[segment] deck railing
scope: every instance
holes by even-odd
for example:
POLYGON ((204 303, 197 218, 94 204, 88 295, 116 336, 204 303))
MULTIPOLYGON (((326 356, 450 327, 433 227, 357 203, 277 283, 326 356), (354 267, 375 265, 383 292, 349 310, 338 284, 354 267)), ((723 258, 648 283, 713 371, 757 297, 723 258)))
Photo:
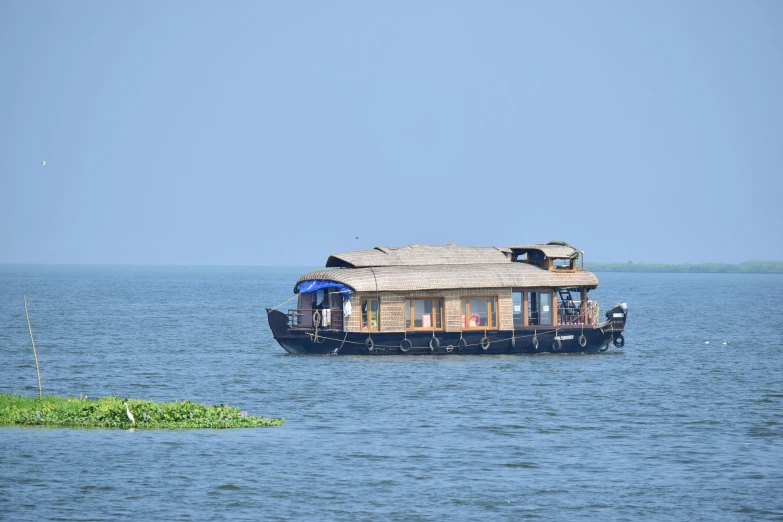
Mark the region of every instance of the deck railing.
POLYGON ((343 330, 343 311, 339 309, 288 309, 289 326, 292 328, 314 328, 314 319, 318 319, 318 327, 321 328, 336 330, 343 330))
POLYGON ((586 313, 581 312, 581 300, 574 300, 567 303, 560 302, 558 305, 558 325, 578 325, 582 324, 589 325, 593 325, 598 323, 599 311, 600 307, 598 301, 587 301, 586 313))
MULTIPOLYGON (((288 309, 289 324, 291 328, 314 328, 314 312, 318 311, 319 328, 342 331, 344 324, 343 312, 339 309, 321 309, 317 310, 307 309, 288 309)), ((575 300, 570 304, 559 303, 557 313, 558 325, 593 325, 599 323, 599 302, 590 300, 587 304, 586 314, 581 314, 581 301, 575 300)), ((538 314, 534 312, 531 315, 531 324, 538 324, 538 314)))

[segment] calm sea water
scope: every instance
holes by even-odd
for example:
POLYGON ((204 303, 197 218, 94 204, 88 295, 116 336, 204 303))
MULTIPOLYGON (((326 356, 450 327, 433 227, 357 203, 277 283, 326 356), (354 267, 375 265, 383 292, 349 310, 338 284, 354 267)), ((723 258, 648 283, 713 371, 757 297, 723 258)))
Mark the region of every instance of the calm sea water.
POLYGON ((0 391, 37 395, 37 382, 22 301, 26 293, 46 394, 96 397, 111 394, 164 401, 183 398, 212 404, 227 403, 257 415, 285 417, 285 427, 243 430, 137 431, 0 427, 0 520, 80 519, 415 520, 515 520, 523 518, 558 520, 783 520, 783 315, 779 306, 783 275, 598 274, 602 284, 595 294, 606 304, 627 300, 630 310, 625 349, 594 355, 370 357, 299 357, 286 355, 270 335, 264 310, 289 298, 301 268, 0 267, 0 391))

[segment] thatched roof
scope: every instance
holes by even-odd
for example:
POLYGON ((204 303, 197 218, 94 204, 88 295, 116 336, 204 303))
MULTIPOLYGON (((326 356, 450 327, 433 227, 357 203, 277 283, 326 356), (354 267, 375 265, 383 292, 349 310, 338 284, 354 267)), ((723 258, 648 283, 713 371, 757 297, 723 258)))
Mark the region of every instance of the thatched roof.
POLYGON ((528 287, 558 287, 585 286, 593 288, 598 285, 598 278, 590 272, 583 270, 572 272, 552 272, 527 263, 507 262, 491 264, 487 263, 452 265, 437 265, 409 267, 403 266, 378 266, 374 268, 329 268, 312 271, 302 276, 297 283, 307 280, 329 280, 343 283, 358 292, 372 292, 377 291, 405 291, 451 289, 528 287))
POLYGON ((575 258, 579 256, 579 251, 568 243, 556 241, 552 241, 547 244, 533 244, 507 247, 516 253, 526 252, 532 250, 537 250, 543 253, 546 257, 559 259, 570 258, 575 258))
POLYGON ((397 248, 377 247, 371 250, 365 250, 341 253, 330 256, 327 261, 326 267, 348 267, 352 268, 367 267, 427 265, 447 265, 497 263, 510 262, 506 254, 510 254, 510 250, 496 247, 466 247, 450 243, 445 245, 421 245, 415 244, 397 248))

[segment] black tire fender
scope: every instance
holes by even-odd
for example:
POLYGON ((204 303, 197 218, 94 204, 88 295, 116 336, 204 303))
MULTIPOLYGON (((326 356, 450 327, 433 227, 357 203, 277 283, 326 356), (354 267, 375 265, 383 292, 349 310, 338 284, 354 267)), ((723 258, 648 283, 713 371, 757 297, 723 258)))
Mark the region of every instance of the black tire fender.
POLYGON ((467 345, 466 341, 462 338, 460 338, 457 345, 457 349, 460 351, 464 350, 465 349, 467 345))
POLYGON ((562 343, 560 339, 554 339, 552 345, 552 350, 555 352, 560 352, 562 349, 562 343))
POLYGON ((436 337, 432 337, 429 342, 429 346, 431 351, 436 351, 440 346, 440 340, 436 337))
POLYGON ((374 342, 369 336, 364 343, 368 351, 372 352, 374 349, 374 342))
POLYGON ((539 342, 537 337, 535 335, 531 340, 531 345, 533 349, 533 350, 537 352, 539 347, 539 342))
POLYGON ((482 349, 482 350, 486 351, 490 348, 491 344, 491 341, 485 336, 481 338, 480 345, 482 349))
POLYGON ((623 334, 618 334, 613 340, 615 347, 619 348, 623 348, 625 343, 623 334))
POLYGON ((581 334, 578 339, 579 346, 584 349, 587 345, 587 339, 585 335, 583 334, 581 334))
POLYGON ((411 349, 412 345, 411 341, 406 338, 407 339, 403 339, 400 343, 400 351, 404 353, 406 353, 411 349))

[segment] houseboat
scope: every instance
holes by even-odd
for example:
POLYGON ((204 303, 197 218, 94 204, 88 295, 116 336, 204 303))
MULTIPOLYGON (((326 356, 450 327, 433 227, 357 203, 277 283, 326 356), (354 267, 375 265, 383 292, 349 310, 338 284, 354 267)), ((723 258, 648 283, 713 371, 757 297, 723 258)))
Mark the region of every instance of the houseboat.
POLYGON ((383 247, 331 255, 323 268, 302 275, 293 288, 298 307, 284 311, 267 308, 269 325, 277 342, 290 354, 483 354, 561 352, 598 352, 607 350, 611 344, 621 349, 624 345, 623 332, 629 310, 624 302, 613 306, 600 318, 600 306, 587 295, 600 284, 594 274, 578 266, 580 252, 566 242, 554 242, 506 247, 469 247, 450 244, 440 246, 412 245, 396 248, 383 247))

